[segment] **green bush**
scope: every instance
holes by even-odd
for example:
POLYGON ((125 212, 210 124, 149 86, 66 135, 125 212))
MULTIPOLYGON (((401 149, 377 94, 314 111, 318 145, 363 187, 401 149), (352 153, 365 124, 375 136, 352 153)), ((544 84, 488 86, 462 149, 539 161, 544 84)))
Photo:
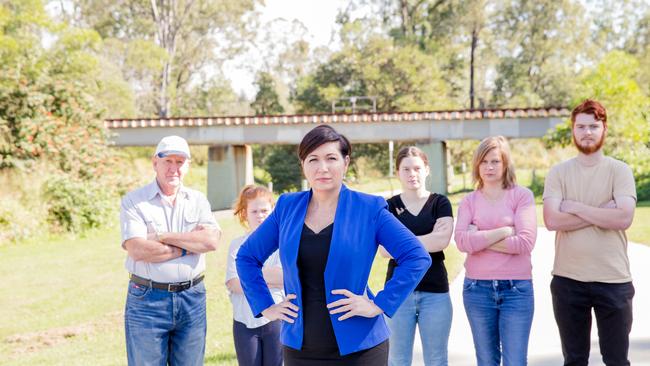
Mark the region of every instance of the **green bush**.
POLYGON ((532 172, 532 176, 530 184, 528 188, 532 191, 535 197, 540 197, 543 195, 545 178, 544 176, 539 176, 541 175, 535 171, 537 170, 533 170, 532 172))
POLYGON ((646 176, 640 178, 637 182, 637 193, 638 201, 643 201, 650 200, 650 175, 646 175, 646 176))
POLYGON ((272 179, 274 191, 279 192, 296 191, 301 188, 301 183, 302 175, 300 163, 296 153, 296 147, 293 145, 284 145, 280 146, 273 146, 267 150, 268 154, 264 159, 264 168, 270 175, 272 179))
POLYGON ((48 179, 43 185, 43 196, 47 202, 48 220, 52 227, 56 231, 82 232, 89 229, 99 227, 111 221, 111 216, 115 214, 118 204, 118 200, 111 190, 101 186, 94 182, 94 184, 76 179, 70 176, 63 175, 48 179))

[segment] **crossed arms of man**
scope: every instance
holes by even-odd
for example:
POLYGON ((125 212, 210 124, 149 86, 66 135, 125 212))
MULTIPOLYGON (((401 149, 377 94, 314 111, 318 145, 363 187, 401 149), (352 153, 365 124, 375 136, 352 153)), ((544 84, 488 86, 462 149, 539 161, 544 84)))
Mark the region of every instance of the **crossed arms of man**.
POLYGON ((179 257, 187 253, 205 253, 216 249, 220 239, 221 231, 215 221, 210 217, 209 205, 202 208, 203 215, 194 229, 188 232, 154 232, 145 224, 142 214, 128 198, 123 200, 120 215, 120 219, 123 233, 127 233, 122 245, 132 259, 136 261, 144 261, 152 263, 164 262, 179 257))
POLYGON ((122 244, 134 261, 144 261, 154 263, 167 261, 179 257, 183 255, 183 249, 188 252, 195 253, 205 253, 216 249, 222 232, 216 227, 198 225, 195 229, 190 232, 147 233, 147 238, 136 237, 127 240, 122 244))
POLYGON ((618 230, 626 230, 632 223, 636 201, 632 196, 617 196, 612 200, 603 204, 598 207, 593 207, 577 201, 567 200, 551 197, 544 199, 543 213, 545 225, 549 230, 556 231, 572 231, 581 229, 593 225, 603 229, 618 230))

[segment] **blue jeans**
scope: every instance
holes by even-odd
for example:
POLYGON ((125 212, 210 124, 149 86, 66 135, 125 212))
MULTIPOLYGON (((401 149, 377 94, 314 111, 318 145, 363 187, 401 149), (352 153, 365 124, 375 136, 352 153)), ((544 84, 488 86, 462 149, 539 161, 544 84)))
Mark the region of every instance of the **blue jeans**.
POLYGON ((503 355, 503 365, 523 366, 527 364, 528 341, 534 312, 534 305, 533 286, 531 280, 477 280, 465 278, 464 282, 463 297, 464 305, 472 332, 478 366, 499 366, 503 355))
POLYGON ((184 291, 174 293, 143 286, 130 282, 127 297, 125 311, 125 327, 128 365, 203 365, 205 348, 206 326, 206 300, 204 282, 184 291))
POLYGON ((386 318, 390 330, 389 365, 394 366, 411 366, 416 323, 419 328, 425 365, 429 366, 436 365, 447 365, 448 353, 447 349, 452 319, 452 306, 449 293, 436 293, 416 291, 409 295, 405 301, 398 309, 392 318, 386 318))

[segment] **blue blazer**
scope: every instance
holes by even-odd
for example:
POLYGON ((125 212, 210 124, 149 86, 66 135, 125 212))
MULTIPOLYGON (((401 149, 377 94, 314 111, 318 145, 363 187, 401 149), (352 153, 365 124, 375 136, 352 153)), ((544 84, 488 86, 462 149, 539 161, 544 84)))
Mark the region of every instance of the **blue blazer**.
MULTIPOLYGON (((331 294, 333 289, 346 289, 358 295, 365 294, 390 317, 414 289, 430 265, 431 259, 419 240, 386 209, 386 201, 380 197, 349 190, 343 185, 340 192, 334 222, 332 238, 324 276, 327 304, 345 297, 331 294), (380 242, 398 263, 392 278, 385 285, 384 289, 374 296, 368 287, 367 283, 373 261, 380 242)), ((262 274, 263 263, 278 248, 283 269, 285 294, 297 294, 294 302, 300 309, 294 323, 282 322, 281 340, 284 345, 301 350, 303 335, 302 297, 297 265, 298 248, 308 205, 311 198, 311 191, 283 194, 272 213, 249 237, 239 250, 236 260, 237 269, 245 295, 256 317, 262 316, 260 312, 275 304, 262 274)), ((357 316, 341 321, 337 320, 342 314, 330 315, 340 354, 344 355, 377 346, 388 338, 389 332, 382 315, 371 318, 357 316)))

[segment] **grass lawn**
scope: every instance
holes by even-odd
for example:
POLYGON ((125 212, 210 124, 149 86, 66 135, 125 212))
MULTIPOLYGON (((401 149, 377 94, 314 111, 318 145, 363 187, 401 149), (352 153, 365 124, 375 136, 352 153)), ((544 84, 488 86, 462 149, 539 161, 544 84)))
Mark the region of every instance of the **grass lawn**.
POLYGON ((626 232, 629 240, 638 243, 644 244, 650 246, 650 201, 642 201, 637 204, 635 212, 634 220, 632 225, 626 232))

